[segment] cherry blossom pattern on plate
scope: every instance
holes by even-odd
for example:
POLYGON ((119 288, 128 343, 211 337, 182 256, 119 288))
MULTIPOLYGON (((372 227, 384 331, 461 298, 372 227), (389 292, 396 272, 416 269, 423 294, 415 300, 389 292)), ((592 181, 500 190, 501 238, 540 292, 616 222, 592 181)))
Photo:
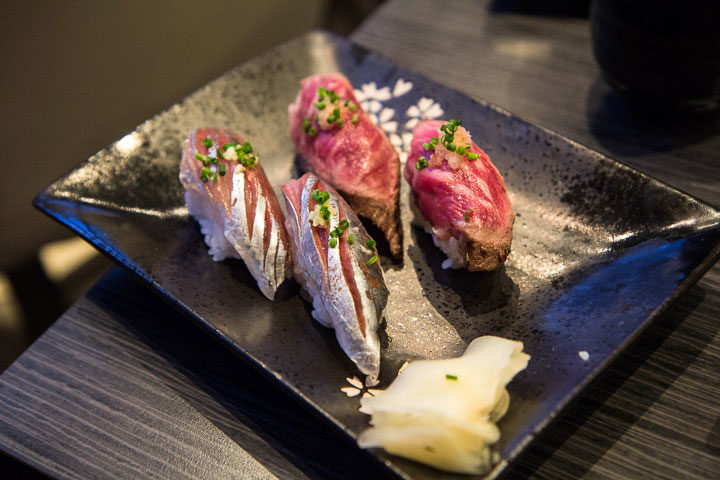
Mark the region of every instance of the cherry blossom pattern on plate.
POLYGON ((363 395, 374 395, 380 390, 368 388, 373 385, 364 385, 362 381, 355 376, 351 377, 347 377, 346 381, 351 385, 339 388, 343 393, 349 397, 355 397, 363 393, 363 395))

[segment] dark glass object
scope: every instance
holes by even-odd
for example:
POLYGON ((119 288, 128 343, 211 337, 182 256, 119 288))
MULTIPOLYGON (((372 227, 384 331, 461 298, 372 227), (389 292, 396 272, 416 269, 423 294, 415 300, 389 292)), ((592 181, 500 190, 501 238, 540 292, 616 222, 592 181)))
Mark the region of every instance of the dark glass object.
POLYGON ((643 109, 666 114, 706 112, 715 109, 720 101, 720 3, 716 0, 694 0, 682 2, 662 0, 593 0, 591 14, 593 50, 605 79, 624 96, 643 109))

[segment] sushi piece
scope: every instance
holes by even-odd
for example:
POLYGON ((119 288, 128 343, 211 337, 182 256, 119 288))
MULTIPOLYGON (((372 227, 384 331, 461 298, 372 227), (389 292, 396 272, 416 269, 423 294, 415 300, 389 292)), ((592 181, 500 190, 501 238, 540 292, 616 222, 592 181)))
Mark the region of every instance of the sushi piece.
POLYGON ((418 124, 413 131, 410 153, 404 171, 405 178, 410 185, 417 207, 422 218, 416 218, 432 236, 434 242, 449 258, 443 262, 443 268, 466 268, 472 271, 497 269, 506 259, 510 251, 514 216, 503 178, 485 153, 471 139, 469 132, 461 126, 461 121, 450 120, 446 123, 439 121, 425 121, 418 124))
POLYGON ((374 241, 367 233, 354 212, 336 191, 317 176, 308 172, 299 179, 291 181, 281 188, 285 197, 287 216, 286 224, 293 252, 295 277, 312 298, 313 309, 312 316, 325 327, 334 328, 337 339, 342 349, 363 374, 367 375, 366 384, 371 385, 377 383, 380 366, 380 347, 377 331, 387 303, 388 294, 374 241))
POLYGON ((179 178, 185 190, 185 200, 191 215, 197 220, 213 260, 218 261, 228 258, 239 258, 243 260, 265 296, 272 300, 278 288, 290 273, 291 261, 288 236, 284 226, 284 216, 274 192, 251 145, 238 134, 227 130, 212 128, 202 128, 191 131, 184 145, 179 178))
POLYGON ((335 188, 358 214, 368 220, 383 232, 393 258, 397 261, 402 260, 402 230, 400 222, 399 195, 399 156, 383 131, 377 127, 359 105, 350 82, 341 73, 310 76, 301 82, 301 89, 294 103, 289 106, 289 132, 298 152, 302 156, 305 170, 312 171, 335 188))
POLYGON ((416 361, 405 365, 387 389, 367 394, 361 398, 361 411, 372 416, 370 422, 372 427, 359 434, 358 443, 362 448, 381 447, 387 451, 447 471, 470 474, 486 474, 499 459, 491 446, 500 440, 500 431, 495 423, 507 413, 510 400, 506 385, 529 364, 530 356, 523 352, 523 343, 494 336, 483 336, 473 340, 460 358, 416 361))

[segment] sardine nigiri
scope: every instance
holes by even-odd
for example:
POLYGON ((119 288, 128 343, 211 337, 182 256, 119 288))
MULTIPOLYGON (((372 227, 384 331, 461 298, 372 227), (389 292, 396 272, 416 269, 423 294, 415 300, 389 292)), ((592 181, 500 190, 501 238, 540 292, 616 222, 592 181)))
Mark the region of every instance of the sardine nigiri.
POLYGON ((308 77, 301 82, 301 88, 294 103, 289 106, 289 132, 298 152, 303 157, 306 169, 313 172, 334 187, 360 216, 369 220, 382 231, 388 243, 391 254, 396 261, 402 259, 402 229, 400 221, 399 194, 400 167, 398 154, 385 134, 360 107, 350 83, 342 74, 335 73, 308 77))
POLYGON ((239 134, 226 130, 211 128, 202 128, 191 131, 184 145, 179 178, 185 189, 185 200, 190 213, 198 222, 213 260, 219 261, 225 258, 239 258, 243 260, 265 296, 272 300, 278 288, 290 273, 291 260, 288 237, 284 223, 284 216, 274 192, 252 147, 239 134))
POLYGON ((496 269, 505 261, 510 251, 514 216, 503 178, 485 153, 471 140, 470 135, 461 125, 452 120, 446 124, 441 121, 423 121, 414 128, 410 154, 403 174, 409 183, 417 206, 436 245, 449 256, 442 267, 460 268, 464 267, 471 271, 496 269), (452 145, 452 152, 444 144, 452 145))
POLYGON ((312 173, 307 173, 299 179, 291 181, 282 187, 285 198, 287 214, 286 224, 293 252, 295 277, 313 299, 313 317, 324 326, 334 328, 339 345, 362 373, 368 376, 367 383, 374 384, 379 376, 380 362, 380 347, 377 331, 387 303, 388 293, 374 243, 351 208, 333 188, 312 173))

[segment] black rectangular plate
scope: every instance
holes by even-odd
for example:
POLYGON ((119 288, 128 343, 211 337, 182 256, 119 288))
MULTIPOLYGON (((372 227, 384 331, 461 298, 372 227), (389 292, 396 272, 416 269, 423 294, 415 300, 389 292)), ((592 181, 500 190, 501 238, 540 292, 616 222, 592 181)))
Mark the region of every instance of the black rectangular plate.
MULTIPOLYGON (((441 269, 443 256, 426 233, 411 224, 408 185, 402 180, 401 203, 405 239, 403 268, 383 258, 390 295, 380 388, 391 380, 405 360, 457 356, 474 337, 490 334, 521 340, 532 357, 529 367, 510 384, 511 405, 500 426, 503 435, 498 447, 502 459, 490 475, 495 478, 602 369, 718 258, 720 238, 720 214, 705 204, 554 133, 408 71, 344 39, 316 31, 281 46, 225 74, 97 154, 37 196, 35 205, 132 271, 203 326, 315 407, 323 417, 354 437, 368 425, 368 418, 357 411, 359 395, 351 398, 339 390, 356 371, 337 346, 333 333, 312 321, 309 305, 294 293, 272 303, 263 297, 241 261, 212 262, 194 220, 188 217, 178 176, 182 142, 190 129, 205 125, 241 130, 259 151, 265 169, 275 189, 297 175, 294 149, 287 133, 287 105, 293 101, 302 78, 315 73, 339 71, 346 75, 399 147, 405 146, 412 119, 420 115, 459 118, 505 177, 516 215, 512 252, 504 268, 488 273, 441 269), (589 360, 581 360, 578 351, 588 351, 589 360)), ((377 451, 388 468, 401 476, 420 479, 456 477, 377 451)))

